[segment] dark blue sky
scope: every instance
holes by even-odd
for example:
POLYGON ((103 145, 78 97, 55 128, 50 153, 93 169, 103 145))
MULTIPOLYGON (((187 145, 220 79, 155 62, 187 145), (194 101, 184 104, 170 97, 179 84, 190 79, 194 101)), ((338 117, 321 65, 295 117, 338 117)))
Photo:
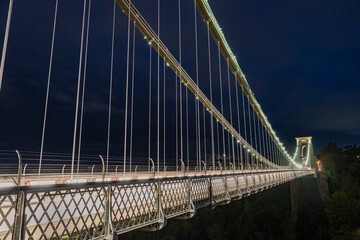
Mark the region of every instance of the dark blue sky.
MULTIPOLYGON (((306 1, 302 0, 290 1, 243 0, 239 1, 219 1, 209 0, 211 7, 257 99, 278 135, 293 152, 295 137, 312 135, 316 153, 324 145, 331 141, 336 142, 341 146, 360 143, 360 2, 355 0, 343 1, 332 0, 306 1)), ((0 95, 0 149, 18 149, 39 151, 50 48, 52 25, 55 1, 35 0, 31 1, 15 0, 3 85, 0 95)), ((82 1, 60 0, 58 22, 55 44, 53 72, 50 93, 48 122, 45 143, 45 151, 71 152, 81 28, 82 1)), ((106 149, 107 110, 110 68, 112 9, 113 1, 93 0, 90 29, 83 137, 83 150, 88 153, 104 153, 106 149)), ((126 67, 127 18, 118 7, 117 16, 115 52, 114 89, 111 147, 113 154, 121 154, 123 141, 124 110, 126 67)), ((134 151, 143 156, 147 148, 147 107, 149 68, 149 47, 138 31, 136 41, 135 98, 134 109, 136 145, 134 151)), ((194 38, 194 12, 192 0, 182 0, 182 63, 189 74, 195 81, 194 38)), ((177 1, 161 1, 161 37, 174 56, 178 58, 177 1)), ((209 96, 207 59, 207 42, 205 25, 198 12, 200 79, 200 87, 209 96)), ((168 151, 174 151, 173 144, 175 79, 174 73, 167 69, 166 78, 168 123, 167 127, 168 151)), ((156 28, 156 1, 133 0, 135 5, 155 30, 156 28)), ((0 1, 0 47, 2 48, 8 5, 8 1, 0 1)), ((216 44, 212 41, 212 75, 215 85, 219 78, 216 44)), ((153 81, 156 81, 156 56, 153 50, 153 81)), ((222 77, 227 81, 225 62, 222 58, 222 77)), ((219 92, 214 92, 214 104, 219 108, 219 92)), ((193 96, 188 100, 192 103, 189 111, 193 112, 193 96)), ((153 110, 157 106, 153 98, 153 110)), ((153 95, 157 89, 153 84, 153 95)), ((227 109, 224 116, 230 116, 227 109)), ((195 137, 190 133, 190 140, 195 137)), ((153 116, 154 124, 157 116, 153 116)))

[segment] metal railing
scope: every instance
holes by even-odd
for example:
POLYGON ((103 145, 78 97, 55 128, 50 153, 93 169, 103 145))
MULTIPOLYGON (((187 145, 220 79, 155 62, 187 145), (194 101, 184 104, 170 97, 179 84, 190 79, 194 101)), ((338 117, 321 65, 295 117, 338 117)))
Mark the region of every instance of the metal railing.
POLYGON ((166 225, 166 220, 172 218, 189 218, 195 215, 196 209, 207 206, 214 207, 219 204, 226 204, 233 200, 236 200, 306 175, 314 174, 314 171, 304 170, 292 171, 262 171, 254 173, 231 173, 224 175, 208 175, 202 176, 120 181, 62 184, 43 186, 22 186, 0 189, 0 239, 112 239, 115 234, 120 234, 140 228, 151 231, 158 230, 166 225))
POLYGON ((79 166, 80 171, 71 175, 70 170, 70 160, 68 155, 59 153, 48 153, 44 154, 45 158, 43 160, 41 173, 38 172, 38 153, 34 152, 21 152, 17 151, 2 151, 0 158, 1 162, 0 167, 0 188, 16 186, 24 186, 60 184, 79 182, 113 181, 122 180, 137 179, 160 178, 168 178, 181 176, 193 176, 217 174, 244 173, 252 173, 264 171, 288 171, 292 168, 282 169, 275 169, 266 165, 256 166, 250 166, 234 165, 229 159, 229 165, 225 166, 220 161, 214 170, 213 165, 208 165, 202 160, 202 166, 186 166, 184 162, 180 159, 181 164, 179 168, 174 165, 160 166, 160 172, 155 171, 155 166, 151 158, 149 161, 152 163, 149 171, 148 166, 148 160, 143 158, 133 162, 134 163, 132 169, 127 168, 125 172, 117 170, 121 163, 122 159, 111 157, 110 165, 105 166, 105 162, 101 155, 86 155, 80 159, 86 163, 79 166), (17 164, 5 162, 13 162, 15 161, 19 162, 17 164), (105 169, 109 169, 107 173, 105 169))

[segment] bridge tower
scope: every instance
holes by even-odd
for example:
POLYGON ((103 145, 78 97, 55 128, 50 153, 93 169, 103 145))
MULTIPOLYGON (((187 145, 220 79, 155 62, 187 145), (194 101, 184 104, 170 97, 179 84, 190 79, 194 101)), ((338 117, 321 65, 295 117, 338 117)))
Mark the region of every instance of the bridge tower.
POLYGON ((313 137, 310 136, 306 137, 300 137, 296 138, 297 144, 296 155, 295 153, 294 160, 299 163, 300 163, 305 167, 317 168, 316 159, 313 148, 312 142, 312 138, 313 137))

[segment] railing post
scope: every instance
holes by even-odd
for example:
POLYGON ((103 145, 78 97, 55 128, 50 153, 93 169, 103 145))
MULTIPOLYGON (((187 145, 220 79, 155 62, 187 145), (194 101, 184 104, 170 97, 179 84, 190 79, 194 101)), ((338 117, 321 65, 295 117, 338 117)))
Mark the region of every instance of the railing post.
MULTIPOLYGON (((206 174, 206 164, 203 160, 202 162, 204 166, 205 176, 206 174)), ((200 169, 201 171, 201 166, 200 169)))
POLYGON ((281 180, 280 176, 281 178, 280 172, 277 172, 277 176, 278 180, 277 182, 278 184, 276 185, 280 185, 281 180))
POLYGON ((238 198, 241 199, 242 198, 242 194, 239 184, 239 175, 234 175, 234 178, 236 182, 236 187, 238 195, 238 198))
POLYGON ((233 171, 234 174, 235 172, 235 168, 233 163, 231 162, 229 162, 230 165, 233 171))
POLYGON ((222 167, 221 163, 222 162, 218 161, 219 166, 221 174, 222 174, 222 169, 223 171, 222 167))
POLYGON ((193 203, 191 194, 192 190, 192 180, 190 177, 188 180, 188 192, 189 198, 188 196, 189 206, 189 212, 188 216, 189 218, 193 217, 196 213, 196 209, 194 203, 193 203))
POLYGON ((26 195, 25 192, 21 191, 18 192, 18 193, 16 205, 16 213, 14 221, 14 225, 12 239, 15 240, 20 240, 24 239, 24 235, 23 231, 24 227, 25 209, 25 199, 26 195))
POLYGON ((181 165, 181 172, 183 172, 184 174, 185 177, 185 173, 186 170, 185 165, 182 159, 180 159, 181 165))
POLYGON ((257 193, 258 189, 258 185, 256 183, 256 179, 254 173, 251 174, 251 175, 253 182, 253 188, 255 193, 257 193))
POLYGON ((267 189, 269 184, 268 177, 268 173, 266 172, 264 173, 265 185, 266 190, 267 189))
POLYGON ((108 239, 113 239, 113 235, 116 234, 114 231, 112 223, 111 214, 112 211, 111 198, 112 189, 110 184, 108 184, 107 187, 105 201, 105 213, 104 218, 105 232, 105 238, 108 239))
POLYGON ((64 178, 64 173, 66 165, 65 163, 62 168, 62 178, 64 178))
POLYGON ((209 189, 210 201, 210 205, 213 210, 217 205, 216 201, 213 195, 212 182, 212 178, 213 177, 209 176, 209 189))
POLYGON ((155 167, 154 162, 150 157, 149 159, 151 162, 152 166, 151 170, 152 169, 151 171, 153 172, 153 177, 155 177, 155 167))
POLYGON ((226 198, 227 200, 225 204, 227 204, 231 202, 231 198, 228 188, 227 178, 226 174, 223 178, 224 183, 225 191, 226 198))
POLYGON ((275 172, 271 172, 271 174, 273 182, 272 186, 275 186, 276 184, 276 175, 275 177, 276 173, 275 172))
POLYGON ((23 175, 25 178, 26 174, 26 169, 28 165, 27 163, 26 163, 23 170, 23 175))
POLYGON ((249 186, 248 180, 248 176, 246 173, 244 176, 246 187, 246 193, 247 191, 246 196, 250 196, 251 194, 251 190, 249 186))
POLYGON ((105 177, 105 166, 103 157, 100 155, 99 156, 102 162, 102 181, 104 181, 105 177))
POLYGON ((92 180, 94 177, 93 178, 94 169, 95 165, 93 165, 91 169, 91 174, 92 180))
POLYGON ((18 159, 18 176, 17 183, 19 187, 21 184, 22 167, 22 160, 20 152, 17 150, 14 151, 16 152, 18 159))
POLYGON ((260 191, 264 190, 264 185, 262 179, 262 173, 260 172, 258 172, 258 175, 261 188, 260 191))
POLYGON ((157 182, 157 200, 156 198, 157 204, 157 215, 158 223, 157 230, 159 230, 166 226, 166 220, 162 207, 162 195, 161 182, 159 179, 157 182))

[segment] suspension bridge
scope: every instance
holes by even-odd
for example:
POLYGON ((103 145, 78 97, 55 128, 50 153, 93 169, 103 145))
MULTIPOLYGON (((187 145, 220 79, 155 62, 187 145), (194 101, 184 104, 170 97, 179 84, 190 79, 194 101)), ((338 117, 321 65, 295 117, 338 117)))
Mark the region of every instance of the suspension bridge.
MULTIPOLYGON (((168 219, 175 218, 184 219, 193 217, 198 209, 204 207, 216 207, 268 189, 297 178, 314 174, 316 169, 311 137, 297 137, 294 154, 290 154, 276 134, 257 100, 228 43, 207 0, 177 1, 178 40, 175 50, 167 46, 160 37, 169 34, 164 30, 160 31, 165 9, 160 1, 153 1, 157 11, 151 14, 156 17, 156 26, 151 26, 136 5, 140 1, 116 0, 113 4, 112 21, 110 71, 108 93, 105 149, 98 154, 82 153, 85 100, 91 18, 92 0, 82 0, 82 19, 76 92, 72 145, 72 151, 68 153, 47 152, 47 122, 53 75, 54 52, 56 48, 57 28, 60 20, 58 13, 63 1, 54 0, 53 13, 52 37, 49 46, 49 61, 43 112, 42 130, 38 149, 26 150, 1 150, 0 191, 0 239, 116 239, 117 235, 138 229, 155 231, 165 227, 168 219), (119 80, 124 92, 122 106, 115 106, 113 96, 114 72, 118 63, 113 63, 119 54, 126 55, 124 76, 119 80), (118 122, 111 121, 113 109, 121 109, 123 113, 121 155, 112 155, 111 135, 119 135, 113 129, 118 122), (118 53, 116 49, 116 20, 119 16, 126 19, 126 52, 118 53), (189 50, 188 41, 184 41, 184 19, 193 18, 192 34, 187 31, 186 37, 193 40, 192 63, 182 55, 189 50), (139 67, 148 69, 147 80, 137 78, 138 68, 135 62, 138 48, 144 48, 147 56, 141 54, 136 58, 147 64, 139 67), (147 96, 136 92, 135 81, 139 81, 147 96), (191 12, 183 12, 184 4, 190 6, 191 12), (141 107, 136 103, 136 99, 145 99, 141 107), (206 57, 200 57, 199 51, 204 51, 206 57), (190 73, 185 66, 193 65, 190 73), (198 41, 202 36, 206 41, 198 41), (136 129, 142 129, 141 134, 136 129)), ((5 84, 7 52, 14 1, 10 0, 0 68, 0 87, 5 84)))

